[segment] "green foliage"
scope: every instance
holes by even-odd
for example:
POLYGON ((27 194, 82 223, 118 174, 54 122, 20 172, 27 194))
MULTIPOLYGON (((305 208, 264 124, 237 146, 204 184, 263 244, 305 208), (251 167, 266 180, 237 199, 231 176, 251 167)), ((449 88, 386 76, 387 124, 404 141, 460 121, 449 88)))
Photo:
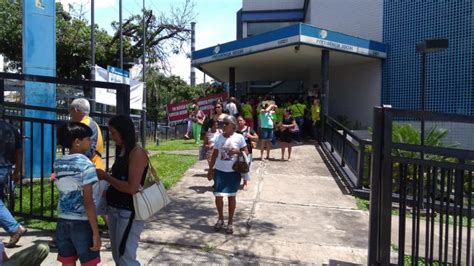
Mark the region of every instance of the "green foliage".
MULTIPOLYGON (((52 187, 54 186, 49 179, 44 179, 44 188, 41 192, 41 184, 40 180, 34 180, 33 183, 27 184, 22 184, 22 189, 21 198, 19 195, 20 187, 17 187, 18 196, 15 200, 15 211, 19 211, 21 201, 23 214, 31 212, 37 215, 41 214, 41 209, 45 210, 44 216, 57 217, 57 205, 59 197, 58 191, 54 187, 54 192, 52 195, 52 187), (43 206, 41 206, 41 194, 43 194, 43 206), (32 207, 30 210, 30 197, 32 197, 32 207), (53 201, 51 204, 51 197, 53 195, 53 201), (51 208, 52 207, 53 213, 51 214, 51 208)), ((159 155, 151 157, 151 161, 167 190, 179 181, 187 169, 193 165, 197 160, 197 156, 170 155, 165 154, 159 154, 159 155)), ((24 221, 27 227, 45 230, 55 230, 56 227, 56 223, 42 220, 19 217, 17 217, 20 221, 24 221)), ((99 225, 105 225, 104 221, 99 216, 99 225)))
MULTIPOLYGON (((91 30, 89 22, 76 10, 65 11, 61 3, 56 2, 56 28, 57 76, 68 78, 89 78, 91 66, 91 49, 90 44, 91 30)), ((184 0, 183 6, 176 5, 170 13, 161 13, 157 18, 150 9, 145 12, 147 35, 147 51, 148 63, 157 63, 163 69, 168 69, 167 58, 171 53, 184 52, 181 48, 190 38, 190 23, 195 17, 193 10, 195 4, 190 0, 184 0)), ((10 62, 8 67, 12 69, 20 69, 22 61, 22 0, 13 1, 7 0, 0 0, 0 54, 4 54, 10 62)), ((116 32, 112 37, 105 30, 95 26, 96 64, 105 67, 109 65, 117 65, 119 53, 118 22, 112 22, 113 26, 116 32)), ((142 15, 132 15, 123 22, 123 36, 124 58, 140 58, 143 54, 143 38, 142 15)))
POLYGON ((153 144, 147 145, 147 150, 160 151, 172 151, 193 150, 197 150, 201 144, 195 144, 194 140, 169 140, 171 141, 166 141, 160 142, 160 145, 153 144))
MULTIPOLYGON (((393 143, 398 143, 420 145, 421 143, 421 136, 420 131, 416 129, 410 124, 394 123, 392 131, 392 139, 393 143)), ((425 140, 425 146, 443 147, 450 148, 455 148, 460 145, 456 143, 452 144, 447 144, 442 141, 448 135, 449 131, 446 129, 439 128, 435 125, 429 129, 426 135, 425 140)), ((420 158, 420 154, 418 153, 399 150, 395 150, 392 155, 413 158, 420 158)), ((439 160, 443 158, 438 158, 428 154, 425 158, 433 160, 439 160)))
POLYGON ((177 76, 171 76, 167 77, 156 68, 152 68, 147 71, 146 79, 147 93, 147 111, 149 120, 156 121, 166 118, 166 104, 173 103, 183 100, 190 100, 192 99, 206 96, 210 94, 219 93, 224 91, 223 87, 218 84, 212 84, 207 83, 198 85, 193 87, 186 84, 186 82, 177 76))
POLYGON ((151 161, 156 170, 158 175, 161 179, 166 189, 170 188, 180 180, 184 174, 191 166, 197 162, 198 158, 195 156, 178 155, 164 154, 158 154, 158 155, 151 157, 151 161))
POLYGON ((355 198, 356 200, 356 205, 359 210, 365 211, 369 211, 370 203, 370 201, 366 199, 361 198, 356 196, 355 198))
POLYGON ((12 3, 8 0, 0 0, 0 54, 4 54, 7 58, 13 61, 9 66, 16 68, 18 62, 21 62, 22 54, 22 19, 20 15, 21 9, 21 5, 12 3))

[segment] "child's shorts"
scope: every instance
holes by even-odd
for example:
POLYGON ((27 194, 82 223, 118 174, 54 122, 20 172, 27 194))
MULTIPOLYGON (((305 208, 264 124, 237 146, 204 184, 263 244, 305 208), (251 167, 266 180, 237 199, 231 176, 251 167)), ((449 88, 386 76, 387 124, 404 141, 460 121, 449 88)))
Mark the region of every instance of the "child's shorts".
POLYGON ((88 220, 80 220, 58 219, 56 231, 56 242, 58 249, 58 256, 57 260, 62 263, 68 264, 73 263, 78 259, 83 266, 85 264, 90 265, 97 265, 100 261, 100 253, 97 251, 91 251, 90 249, 93 245, 92 229, 88 220))

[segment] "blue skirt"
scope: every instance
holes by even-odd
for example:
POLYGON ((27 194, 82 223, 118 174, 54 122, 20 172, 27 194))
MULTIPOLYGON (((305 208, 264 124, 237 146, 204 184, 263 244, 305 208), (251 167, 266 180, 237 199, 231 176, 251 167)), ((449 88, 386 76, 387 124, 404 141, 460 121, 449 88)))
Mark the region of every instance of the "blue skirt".
POLYGON ((215 169, 214 182, 214 195, 217 196, 221 196, 225 197, 234 196, 236 195, 240 185, 241 179, 241 174, 237 172, 225 172, 215 169))

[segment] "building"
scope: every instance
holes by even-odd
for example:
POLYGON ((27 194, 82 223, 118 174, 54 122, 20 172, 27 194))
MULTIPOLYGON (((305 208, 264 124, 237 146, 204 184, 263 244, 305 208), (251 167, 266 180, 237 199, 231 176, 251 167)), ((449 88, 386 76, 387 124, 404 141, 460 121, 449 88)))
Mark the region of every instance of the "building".
POLYGON ((421 105, 420 96, 421 55, 416 52, 416 44, 426 39, 449 38, 449 47, 445 52, 427 55, 427 93, 426 110, 474 115, 473 54, 474 1, 403 1, 355 0, 242 0, 242 9, 236 13, 237 29, 237 40, 198 51, 193 54, 193 65, 218 80, 230 82, 237 95, 246 94, 257 95, 271 91, 275 94, 305 94, 317 88, 322 98, 324 112, 332 117, 345 116, 351 121, 366 128, 372 124, 372 106, 387 104, 400 108, 419 109, 421 105))

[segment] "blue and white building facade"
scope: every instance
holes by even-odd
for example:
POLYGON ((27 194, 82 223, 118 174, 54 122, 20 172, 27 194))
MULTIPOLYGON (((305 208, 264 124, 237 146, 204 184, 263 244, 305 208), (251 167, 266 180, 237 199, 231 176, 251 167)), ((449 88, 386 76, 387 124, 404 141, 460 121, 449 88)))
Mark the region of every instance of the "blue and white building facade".
POLYGON ((474 1, 393 1, 371 0, 242 0, 242 8, 236 15, 238 40, 193 52, 193 65, 218 80, 230 82, 237 95, 271 92, 277 93, 307 93, 317 86, 321 94, 326 113, 332 117, 343 115, 365 127, 372 126, 372 107, 383 104, 389 104, 395 107, 417 109, 420 105, 420 74, 421 60, 415 49, 416 43, 429 38, 448 38, 451 46, 445 52, 429 55, 428 64, 427 110, 473 115, 474 110, 473 65, 473 49, 474 1))

